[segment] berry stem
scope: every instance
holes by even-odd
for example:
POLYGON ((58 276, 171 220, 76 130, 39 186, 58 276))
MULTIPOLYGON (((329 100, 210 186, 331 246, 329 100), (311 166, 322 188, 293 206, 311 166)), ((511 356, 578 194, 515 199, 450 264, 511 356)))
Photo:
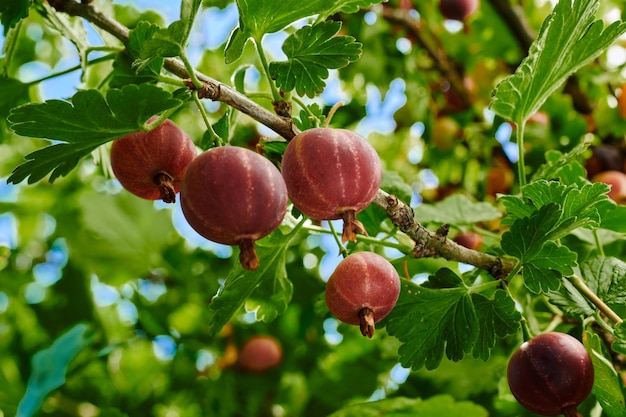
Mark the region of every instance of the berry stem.
POLYGON ((340 254, 345 258, 347 255, 347 251, 338 237, 338 235, 336 232, 332 221, 328 221, 328 225, 331 233, 339 249, 340 254))
POLYGON ((356 219, 356 214, 355 210, 347 210, 342 214, 343 224, 342 242, 350 241, 352 242, 356 242, 357 234, 358 232, 368 237, 368 235, 362 223, 356 219))
POLYGON ((283 100, 273 80, 270 75, 269 70, 269 66, 268 61, 263 48, 261 40, 254 39, 254 44, 256 48, 258 55, 262 65, 263 72, 267 79, 272 92, 273 100, 277 103, 283 100))
POLYGON ((159 190, 161 199, 166 203, 175 203, 176 199, 176 193, 174 187, 173 178, 168 174, 164 172, 160 172, 156 174, 153 181, 157 186, 159 190))
POLYGON ((572 406, 562 410, 565 417, 583 417, 582 414, 579 413, 576 406, 572 406))
POLYGON ((258 268, 259 264, 259 260, 256 253, 254 240, 249 238, 241 240, 239 244, 240 250, 239 260, 244 269, 249 270, 254 270, 258 268))
POLYGON ((213 142, 217 146, 224 146, 224 141, 216 132, 210 122, 206 111, 198 95, 198 90, 195 90, 192 96, 207 128, 207 131, 213 142))
POLYGON ((358 313, 360 321, 360 330, 363 336, 367 336, 368 338, 372 338, 375 332, 374 311, 368 307, 363 307, 358 313))

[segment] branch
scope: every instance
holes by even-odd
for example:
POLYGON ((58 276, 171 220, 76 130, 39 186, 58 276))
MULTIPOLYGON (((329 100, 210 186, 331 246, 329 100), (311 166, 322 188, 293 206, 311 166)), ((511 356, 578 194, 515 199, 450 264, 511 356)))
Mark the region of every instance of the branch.
MULTIPOLYGON (((380 189, 373 203, 385 211, 394 224, 416 242, 414 253, 416 257, 433 256, 441 256, 447 259, 470 264, 488 271, 496 278, 505 277, 516 266, 516 260, 502 258, 468 249, 457 244, 441 233, 430 232, 414 219, 412 208, 380 189)), ((198 96, 225 103, 242 112, 273 130, 288 141, 298 133, 291 120, 272 113, 239 92, 201 73, 195 73, 205 84, 198 92, 198 96)), ((128 41, 129 29, 113 19, 101 13, 90 4, 77 3, 73 0, 60 0, 63 4, 54 6, 57 10, 83 18, 109 33, 124 43, 128 41)), ((173 58, 166 58, 163 66, 172 73, 184 79, 189 79, 189 74, 181 61, 173 58)), ((192 83, 186 82, 188 87, 193 88, 192 83)))
POLYGON ((510 30, 517 41, 520 47, 524 52, 528 52, 531 45, 536 36, 530 27, 519 9, 510 4, 509 0, 488 0, 491 5, 510 30))
MULTIPOLYGON (((202 73, 196 73, 197 77, 206 84, 205 88, 211 93, 204 96, 212 100, 222 102, 238 110, 270 128, 284 138, 289 139, 297 134, 297 130, 290 119, 281 117, 259 105, 234 89, 202 73)), ((78 16, 83 18, 112 35, 124 43, 128 43, 129 35, 129 29, 115 20, 99 11, 91 4, 78 3, 72 0, 62 0, 62 4, 54 6, 58 11, 62 11, 72 16, 78 16)), ((163 67, 170 72, 184 79, 191 78, 182 61, 174 58, 165 58, 163 67)))
POLYGON ((387 7, 382 7, 381 12, 382 16, 389 21, 400 25, 406 29, 417 42, 428 54, 433 59, 442 75, 446 78, 452 88, 458 95, 461 100, 464 107, 469 107, 471 104, 468 91, 464 84, 462 75, 459 72, 449 56, 440 48, 434 48, 424 35, 424 28, 417 19, 403 10, 387 7))
POLYGON ((430 232, 415 219, 412 208, 395 197, 380 189, 373 203, 383 209, 394 225, 416 242, 414 253, 415 257, 432 256, 441 256, 447 259, 473 265, 487 271, 497 278, 505 277, 515 268, 517 261, 513 259, 498 257, 466 248, 447 238, 445 232, 430 232))

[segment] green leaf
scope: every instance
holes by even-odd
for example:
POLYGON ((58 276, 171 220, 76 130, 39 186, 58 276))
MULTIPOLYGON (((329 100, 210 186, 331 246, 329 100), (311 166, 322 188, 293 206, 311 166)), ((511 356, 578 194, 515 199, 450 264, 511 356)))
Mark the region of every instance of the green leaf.
POLYGON ((21 400, 17 412, 17 417, 30 417, 38 413, 46 398, 50 393, 64 384, 69 365, 79 352, 89 344, 88 331, 88 326, 84 324, 78 324, 62 335, 49 347, 35 354, 32 359, 32 370, 24 396, 21 400))
POLYGON ((143 44, 152 38, 159 30, 159 26, 145 21, 140 21, 134 29, 129 32, 129 40, 126 45, 127 47, 125 52, 119 54, 114 63, 114 69, 111 80, 109 84, 112 88, 120 88, 129 84, 141 84, 147 82, 156 82, 160 74, 163 63, 163 59, 161 57, 153 59, 143 68, 139 71, 132 67, 132 63, 139 58, 143 44))
POLYGON ((563 209, 560 220, 553 227, 547 239, 559 239, 577 228, 582 227, 592 229, 599 227, 600 223, 600 215, 599 208, 606 204, 608 198, 606 194, 609 189, 606 184, 598 183, 591 184, 587 182, 581 186, 575 184, 565 185, 557 181, 538 180, 529 184, 524 188, 524 198, 513 196, 505 196, 502 200, 507 211, 507 215, 502 223, 509 225, 518 219, 531 216, 536 210, 555 203, 563 209))
POLYGON ((265 34, 276 32, 303 18, 318 15, 318 22, 338 12, 355 13, 360 9, 386 1, 384 0, 312 0, 304 2, 297 0, 282 0, 277 8, 275 0, 237 0, 240 18, 239 25, 231 33, 225 51, 226 63, 231 63, 237 60, 241 55, 246 42, 251 38, 259 42, 265 34))
POLYGON ((454 194, 434 204, 422 204, 414 209, 415 218, 424 223, 438 223, 443 224, 447 223, 457 225, 471 225, 480 222, 492 220, 501 217, 501 213, 493 204, 486 202, 475 202, 471 200, 466 196, 461 194, 454 194))
POLYGON ((150 39, 146 40, 141 46, 139 55, 139 59, 135 61, 134 65, 138 71, 141 71, 155 59, 162 57, 173 57, 185 55, 185 51, 187 43, 198 9, 201 4, 201 0, 183 0, 181 6, 180 20, 174 21, 166 28, 154 32, 150 39))
POLYGON ((606 303, 610 306, 620 306, 626 304, 626 263, 619 259, 612 257, 607 257, 599 256, 584 263, 580 266, 581 270, 581 277, 587 284, 592 291, 606 303))
POLYGON ((523 124, 570 75, 594 59, 626 31, 626 23, 617 21, 605 28, 602 20, 594 20, 599 4, 599 0, 560 0, 550 15, 545 19, 538 36, 531 46, 528 55, 513 74, 497 85, 493 93, 492 109, 498 114, 517 123, 523 124))
POLYGON ((171 242, 172 236, 176 233, 173 227, 170 210, 154 210, 154 202, 139 198, 126 191, 113 195, 92 190, 88 190, 77 196, 77 202, 82 210, 79 219, 81 233, 74 240, 70 249, 75 256, 76 262, 81 264, 83 269, 94 273, 109 285, 120 285, 136 277, 143 276, 149 271, 164 266, 163 254, 171 242))
POLYGON ((485 359, 489 357, 490 350, 495 346, 495 338, 503 337, 514 332, 519 325, 520 315, 516 310, 513 302, 504 291, 499 290, 490 298, 480 294, 476 289, 465 286, 460 277, 447 268, 442 268, 424 284, 420 286, 409 281, 404 282, 398 302, 384 322, 388 333, 403 342, 399 349, 400 363, 415 370, 422 368, 433 369, 438 367, 445 351, 447 358, 454 361, 461 360, 465 354, 474 351, 474 356, 485 359))
POLYGON ((326 118, 321 107, 317 103, 313 103, 306 106, 308 108, 300 111, 300 118, 294 118, 294 122, 298 128, 302 131, 321 126, 325 122, 326 118))
POLYGON ((287 276, 285 267, 287 247, 298 229, 295 229, 286 236, 279 230, 256 242, 256 251, 260 261, 260 266, 254 271, 245 270, 238 262, 233 268, 226 279, 224 285, 213 299, 209 307, 208 332, 212 336, 219 332, 245 303, 247 309, 256 311, 256 315, 259 320, 271 321, 285 310, 291 298, 293 287, 287 276))
POLYGON ((521 320, 521 313, 515 308, 515 304, 512 298, 503 290, 497 290, 491 299, 479 293, 472 294, 472 300, 480 326, 478 337, 473 350, 473 357, 487 361, 490 357, 491 351, 495 346, 497 340, 516 333, 519 328, 519 324, 521 320))
POLYGON ((558 246, 553 242, 546 242, 539 253, 523 262, 523 268, 522 273, 526 287, 534 294, 556 290, 561 286, 561 277, 573 274, 573 268, 576 266, 577 254, 564 246, 558 246))
POLYGON ((608 199, 598 205, 601 222, 600 227, 620 233, 626 233, 626 223, 624 220, 626 217, 626 206, 616 204, 612 199, 608 199))
POLYGON ((3 93, 0 99, 0 119, 6 118, 12 108, 25 103, 29 101, 29 86, 15 79, 6 77, 0 76, 0 89, 3 93))
POLYGON ((615 332, 614 334, 617 339, 612 343, 611 347, 614 352, 621 354, 626 355, 626 322, 622 322, 616 324, 614 328, 615 332))
POLYGON ((548 180, 559 178, 565 185, 576 184, 583 185, 578 182, 586 176, 585 168, 579 161, 589 146, 589 142, 582 142, 565 154, 557 150, 548 150, 545 155, 546 161, 533 175, 531 180, 536 181, 543 179, 548 180))
POLYGON ((8 118, 11 127, 18 135, 49 139, 62 142, 34 152, 26 156, 27 162, 17 167, 7 181, 17 184, 27 178, 29 183, 36 182, 51 172, 50 182, 69 173, 82 157, 86 156, 97 147, 116 138, 143 129, 144 123, 152 116, 180 105, 181 101, 172 97, 171 93, 150 84, 124 86, 122 89, 112 89, 107 92, 106 97, 96 90, 79 91, 72 97, 71 102, 59 100, 49 100, 43 103, 29 104, 13 109, 8 118))
POLYGON ((512 224, 510 230, 504 233, 502 239, 502 247, 506 254, 516 257, 524 262, 532 258, 540 252, 546 240, 546 236, 551 233, 561 217, 562 211, 556 203, 551 203, 542 207, 530 216, 518 219, 512 224))
POLYGON ((304 26, 286 39, 282 48, 288 58, 288 61, 271 62, 269 68, 270 76, 275 79, 278 87, 287 92, 294 90, 301 96, 306 95, 312 98, 323 91, 325 84, 324 80, 329 76, 329 69, 336 69, 346 66, 351 62, 358 60, 362 52, 362 44, 357 42, 352 36, 337 36, 341 26, 341 22, 328 21, 312 26, 304 26))
POLYGON ((155 59, 161 57, 174 57, 181 56, 184 52, 187 26, 185 22, 179 20, 170 24, 168 28, 160 29, 152 35, 153 36, 142 44, 139 57, 133 64, 137 72, 141 71, 155 59))
POLYGON ((383 415, 387 417, 446 417, 453 416, 476 417, 487 417, 488 413, 486 409, 470 401, 456 401, 451 395, 436 395, 425 400, 418 398, 417 399, 401 397, 396 397, 382 400, 350 405, 345 407, 329 416, 330 417, 377 417, 383 415))
POLYGON ((551 303, 560 307, 563 311, 571 316, 592 316, 595 310, 594 309, 586 297, 582 295, 569 279, 565 279, 562 283, 561 287, 557 290, 548 292, 547 296, 548 296, 551 303))
POLYGON ((506 254, 519 258, 523 267, 523 275, 526 287, 533 293, 545 292, 559 289, 562 275, 569 275, 573 273, 577 257, 576 253, 549 240, 561 217, 562 211, 556 203, 548 203, 530 216, 516 220, 511 226, 510 230, 502 236, 502 247, 506 254))
POLYGON ((9 1, 3 1, 0 5, 0 22, 4 29, 4 36, 6 36, 10 28, 15 27, 18 23, 20 21, 29 15, 29 9, 32 3, 32 0, 11 0, 9 1))
POLYGON ((583 339, 585 346, 589 352, 591 357, 594 369, 594 384, 592 390, 593 394, 602 407, 603 412, 609 417, 626 417, 626 401, 621 386, 621 379, 615 370, 611 362, 603 353, 603 343, 598 335, 587 330, 583 339))

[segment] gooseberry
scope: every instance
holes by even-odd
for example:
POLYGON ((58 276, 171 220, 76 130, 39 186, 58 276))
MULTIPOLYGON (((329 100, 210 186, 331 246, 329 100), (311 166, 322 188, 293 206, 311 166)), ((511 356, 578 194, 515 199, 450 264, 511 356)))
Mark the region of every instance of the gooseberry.
POLYGON ((348 324, 359 325, 362 334, 371 338, 375 330, 375 324, 389 314, 396 304, 400 291, 400 278, 394 266, 383 257, 375 253, 363 251, 351 254, 340 262, 328 280, 325 292, 326 303, 331 313, 339 320, 348 324))
POLYGON ((232 146, 225 146, 207 150, 195 158, 188 168, 181 182, 181 205, 183 213, 190 226, 202 236, 212 241, 228 245, 238 245, 240 249, 240 262, 245 269, 254 270, 259 264, 254 242, 270 233, 279 226, 286 212, 288 198, 285 183, 278 169, 267 159, 248 149, 232 146))
POLYGON ((478 7, 478 0, 440 0, 439 8, 443 16, 447 19, 455 20, 460 21, 465 21, 478 7))
POLYGON ((112 170, 115 176, 126 190, 139 197, 150 200, 162 199, 165 203, 173 203, 179 190, 181 180, 188 166, 196 155, 196 149, 192 140, 183 130, 170 120, 166 120, 155 128, 146 132, 135 132, 117 139, 113 141, 110 157, 112 170))
POLYGON ((282 172, 291 201, 298 210, 315 220, 323 220, 344 219, 343 240, 356 241, 356 233, 366 234, 364 227, 356 218, 356 214, 366 208, 375 199, 382 177, 382 169, 380 160, 375 150, 363 137, 349 130, 329 128, 315 128, 300 133, 292 139, 287 147, 282 160, 282 172))
POLYGON ((509 361, 507 372, 509 386, 514 396, 521 405, 535 413, 547 416, 554 416, 563 414, 567 417, 580 416, 577 412, 577 406, 584 401, 591 391, 594 380, 594 371, 591 359, 585 347, 574 337, 564 333, 554 332, 550 332, 541 334, 522 344, 509 361))
POLYGON ((461 232, 454 236, 453 240, 458 244, 472 250, 477 250, 481 247, 483 240, 482 235, 472 231, 467 231, 465 232, 461 232))
POLYGON ((280 342, 274 337, 267 335, 257 335, 249 338, 243 345, 239 353, 238 364, 241 369, 248 372, 262 373, 281 364, 283 354, 280 342))
POLYGON ((592 182, 603 182, 611 187, 607 195, 618 204, 622 204, 626 203, 626 174, 620 171, 614 170, 600 172, 592 178, 592 182))

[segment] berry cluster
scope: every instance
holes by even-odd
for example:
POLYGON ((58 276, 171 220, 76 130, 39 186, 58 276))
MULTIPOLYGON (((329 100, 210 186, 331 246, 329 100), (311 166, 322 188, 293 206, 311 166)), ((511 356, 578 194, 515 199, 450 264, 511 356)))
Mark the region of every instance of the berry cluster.
MULTIPOLYGON (((151 131, 131 134, 115 141, 111 156, 115 174, 124 187, 139 197, 174 202, 176 193, 180 190, 182 211, 190 226, 202 236, 212 241, 240 247, 240 262, 245 269, 255 270, 259 265, 254 242, 270 233, 280 225, 285 215, 289 198, 297 209, 315 221, 343 219, 343 241, 355 241, 357 233, 368 234, 355 216, 372 202, 378 191, 382 175, 381 162, 374 148, 358 134, 344 129, 314 128, 296 135, 287 146, 282 161, 282 174, 268 159, 248 149, 232 146, 212 148, 197 156, 191 139, 174 123, 168 120, 151 131)), ((383 257, 371 252, 359 252, 346 257, 333 273, 327 285, 326 300, 330 311, 341 321, 360 326, 362 334, 371 337, 374 333, 374 324, 386 316, 394 306, 400 291, 400 279, 394 267, 383 257)))

